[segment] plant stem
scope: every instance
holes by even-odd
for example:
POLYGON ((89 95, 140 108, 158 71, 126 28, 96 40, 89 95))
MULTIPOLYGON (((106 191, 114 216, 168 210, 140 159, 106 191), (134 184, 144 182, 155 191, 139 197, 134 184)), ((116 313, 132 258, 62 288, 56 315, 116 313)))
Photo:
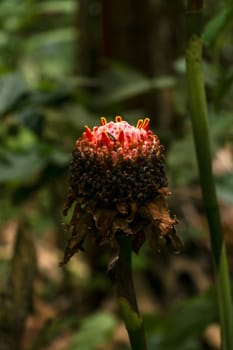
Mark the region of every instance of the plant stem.
POLYGON ((121 313, 124 320, 129 337, 132 350, 147 350, 145 335, 143 324, 138 308, 134 286, 132 274, 132 264, 131 257, 132 247, 131 238, 126 236, 122 234, 119 238, 119 244, 120 248, 119 259, 117 263, 116 270, 116 279, 118 299, 121 313))
POLYGON ((186 56, 189 105, 191 114, 192 123, 196 152, 198 163, 200 180, 203 196, 203 201, 208 221, 211 239, 211 245, 215 271, 215 275, 218 298, 220 320, 222 336, 222 348, 225 350, 233 350, 233 310, 232 306, 230 282, 226 253, 226 249, 223 236, 219 208, 217 200, 216 191, 212 167, 210 145, 208 125, 208 115, 202 66, 202 44, 200 36, 203 0, 189 0, 187 10, 187 29, 188 35, 186 56))

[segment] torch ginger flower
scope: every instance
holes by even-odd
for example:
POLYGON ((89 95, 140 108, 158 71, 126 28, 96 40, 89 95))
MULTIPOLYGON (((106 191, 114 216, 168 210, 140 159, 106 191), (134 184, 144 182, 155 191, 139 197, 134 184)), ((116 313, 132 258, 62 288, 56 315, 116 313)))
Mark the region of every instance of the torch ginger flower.
POLYGON ((157 136, 149 129, 149 118, 139 119, 135 127, 130 125, 118 115, 113 122, 107 123, 106 119, 102 117, 100 126, 96 126, 91 130, 87 125, 81 137, 77 140, 71 164, 70 191, 63 212, 66 217, 71 205, 75 203, 72 217, 70 222, 67 226, 71 231, 72 235, 66 248, 62 264, 66 263, 78 250, 82 250, 85 237, 92 237, 97 245, 106 246, 115 257, 110 263, 109 268, 112 268, 113 261, 117 261, 119 247, 117 240, 117 234, 124 234, 131 237, 134 252, 138 252, 147 237, 150 241, 153 250, 159 251, 162 244, 167 243, 177 252, 181 249, 182 243, 176 234, 175 225, 177 221, 175 217, 171 217, 168 210, 167 199, 169 194, 164 166, 163 148, 157 136))

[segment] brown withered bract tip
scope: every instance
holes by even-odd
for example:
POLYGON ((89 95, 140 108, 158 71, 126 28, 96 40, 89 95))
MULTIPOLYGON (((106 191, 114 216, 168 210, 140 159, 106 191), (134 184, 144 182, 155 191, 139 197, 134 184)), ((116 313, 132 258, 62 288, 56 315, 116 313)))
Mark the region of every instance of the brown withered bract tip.
POLYGON ((135 127, 130 125, 118 115, 114 122, 107 123, 106 119, 101 117, 101 126, 95 126, 92 130, 86 126, 82 136, 77 141, 74 150, 70 170, 70 191, 62 213, 66 216, 70 208, 74 204, 73 215, 68 225, 71 235, 64 253, 64 258, 61 264, 65 264, 78 251, 83 249, 83 243, 88 236, 94 237, 96 246, 107 246, 112 257, 109 265, 109 269, 113 267, 118 258, 117 253, 119 249, 116 236, 121 233, 131 237, 134 251, 138 253, 145 239, 149 239, 151 246, 155 251, 159 251, 161 244, 165 242, 177 252, 181 250, 183 244, 176 233, 175 226, 177 222, 176 218, 169 215, 167 200, 169 194, 164 165, 163 149, 157 136, 149 128, 149 118, 140 119, 135 127))

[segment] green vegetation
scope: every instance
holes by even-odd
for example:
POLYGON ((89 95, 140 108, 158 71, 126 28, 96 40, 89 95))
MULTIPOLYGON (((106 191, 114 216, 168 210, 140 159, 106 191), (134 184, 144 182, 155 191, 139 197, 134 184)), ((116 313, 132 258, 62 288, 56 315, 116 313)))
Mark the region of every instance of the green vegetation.
MULTIPOLYGON (((59 267, 66 241, 69 237, 63 226, 62 208, 68 191, 69 165, 72 150, 85 125, 94 126, 102 115, 111 120, 118 114, 134 125, 139 118, 150 117, 152 128, 165 146, 167 173, 172 194, 169 200, 171 209, 179 220, 178 230, 184 241, 184 248, 179 256, 165 249, 155 256, 145 243, 139 255, 133 254, 133 267, 139 306, 146 331, 149 350, 213 350, 219 348, 218 311, 207 223, 201 195, 189 111, 187 107, 187 92, 185 58, 186 33, 185 24, 185 3, 179 0, 149 3, 136 1, 133 9, 128 0, 120 8, 115 1, 85 0, 1 0, 0 5, 0 187, 0 289, 1 297, 0 322, 0 350, 68 350, 129 350, 129 343, 117 305, 112 273, 106 273, 107 253, 96 252, 86 247, 86 253, 79 253, 63 268, 59 267), (16 235, 21 238, 14 244, 16 235), (18 325, 22 326, 20 335, 18 325)), ((214 174, 228 257, 230 272, 233 272, 232 248, 233 172, 233 79, 232 60, 233 8, 232 1, 206 2, 203 14, 203 68, 208 108, 208 117, 214 174)))

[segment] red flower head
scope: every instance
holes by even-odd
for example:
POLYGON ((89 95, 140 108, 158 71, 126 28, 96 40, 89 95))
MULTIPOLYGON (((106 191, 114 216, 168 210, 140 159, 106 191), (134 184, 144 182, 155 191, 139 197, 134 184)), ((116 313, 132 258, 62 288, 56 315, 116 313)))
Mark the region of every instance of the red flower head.
POLYGON ((107 123, 106 119, 102 117, 100 126, 95 126, 92 130, 86 126, 81 138, 77 140, 71 164, 70 191, 64 211, 65 216, 74 201, 76 203, 72 219, 68 227, 72 229, 72 236, 66 249, 63 263, 66 263, 75 252, 82 248, 86 236, 94 236, 97 244, 107 245, 116 251, 117 245, 117 234, 122 233, 132 236, 134 251, 138 251, 147 236, 148 236, 154 248, 158 250, 163 240, 171 244, 175 250, 180 250, 181 242, 177 236, 174 227, 176 219, 169 216, 167 204, 168 189, 164 166, 163 149, 157 136, 149 128, 149 118, 138 120, 136 127, 130 125, 118 115, 114 122, 107 123))

